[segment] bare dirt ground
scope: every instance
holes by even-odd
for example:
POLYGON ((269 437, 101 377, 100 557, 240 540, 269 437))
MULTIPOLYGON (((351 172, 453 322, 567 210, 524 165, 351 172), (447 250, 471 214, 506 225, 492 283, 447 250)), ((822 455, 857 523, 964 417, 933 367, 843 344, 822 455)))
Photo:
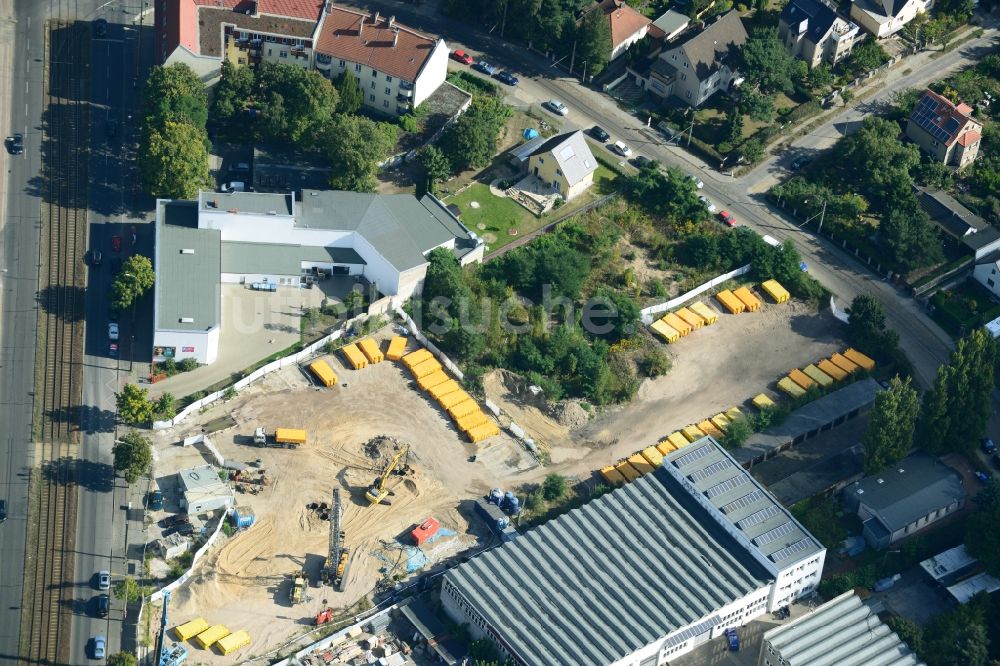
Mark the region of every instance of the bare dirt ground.
MULTIPOLYGON (((259 457, 270 481, 259 495, 237 494, 238 505, 252 508, 258 521, 251 529, 220 541, 198 565, 193 579, 173 594, 170 611, 173 624, 201 616, 213 624, 222 622, 232 631, 247 629, 254 641, 241 655, 258 655, 275 648, 302 630, 324 606, 347 607, 371 591, 382 577, 407 573, 409 530, 431 515, 455 535, 443 536, 420 549, 431 565, 475 545, 480 529, 470 533, 468 500, 525 472, 536 464, 518 444, 503 434, 476 445, 465 443, 444 413, 414 385, 404 367, 388 361, 357 371, 346 369, 339 355, 325 357, 343 384, 317 390, 296 366, 265 378, 232 401, 207 410, 200 417, 162 434, 157 446, 157 476, 165 476, 187 466, 204 463, 200 451, 175 445, 185 437, 199 432, 205 423, 231 413, 238 426, 208 435, 226 458, 249 462, 259 457), (329 524, 306 506, 310 502, 330 502, 333 487, 340 488, 344 507, 343 525, 352 554, 346 591, 339 594, 317 584, 319 570, 328 552, 329 524), (416 473, 390 479, 391 505, 370 506, 363 493, 392 452, 391 445, 383 446, 377 459, 365 454, 364 443, 382 434, 410 444, 408 463, 416 473), (276 427, 306 428, 310 441, 300 450, 258 448, 240 443, 259 425, 272 432, 276 427), (290 574, 305 567, 310 579, 306 603, 289 604, 290 574), (478 459, 472 464, 466 459, 474 453, 478 459)), ((224 660, 212 651, 199 651, 195 661, 210 663, 224 660)))
POLYGON ((820 313, 802 303, 792 301, 783 305, 765 304, 759 312, 737 315, 721 314, 717 324, 700 329, 666 348, 674 366, 666 376, 644 381, 635 399, 627 405, 604 409, 582 427, 570 429, 562 425, 534 406, 526 403, 513 394, 498 373, 491 373, 483 380, 487 397, 501 406, 532 437, 548 448, 553 465, 545 473, 554 471, 573 476, 584 475, 658 441, 673 431, 746 401, 758 393, 774 388, 776 381, 794 367, 802 367, 843 348, 842 325, 827 311, 820 313))

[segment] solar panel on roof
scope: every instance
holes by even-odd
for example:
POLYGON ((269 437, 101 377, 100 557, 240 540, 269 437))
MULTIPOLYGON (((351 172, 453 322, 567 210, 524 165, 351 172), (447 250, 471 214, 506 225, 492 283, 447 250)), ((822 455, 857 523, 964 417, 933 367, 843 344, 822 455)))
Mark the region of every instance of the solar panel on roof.
POLYGON ((757 537, 753 539, 754 544, 759 547, 795 531, 797 528, 794 522, 789 521, 763 533, 757 537))
POLYGON ((763 492, 759 489, 755 489, 755 490, 740 498, 729 503, 721 508, 724 513, 729 514, 742 508, 744 508, 763 498, 764 496, 763 492))
POLYGON ((711 628, 720 624, 720 617, 714 616, 696 625, 691 626, 676 634, 668 638, 661 647, 661 649, 668 649, 684 642, 690 638, 708 632, 711 628))
POLYGON ((959 127, 959 123, 957 119, 953 118, 949 118, 945 128, 944 128, 949 134, 953 134, 959 127))
POLYGON ((728 460, 721 460, 723 461, 718 461, 702 469, 696 471, 689 475, 688 477, 691 481, 696 483, 728 468, 732 468, 728 460))
POLYGON ((808 549, 811 547, 812 543, 808 538, 803 538, 803 539, 777 551, 769 556, 772 561, 776 563, 790 556, 808 549))
POLYGON ((749 479, 746 474, 741 473, 736 476, 726 480, 710 488, 706 492, 706 496, 712 498, 732 490, 744 484, 749 483, 749 479))
POLYGON ((756 512, 737 522, 737 527, 742 530, 746 529, 762 522, 780 513, 780 511, 775 504, 764 508, 756 512))
POLYGON ((686 466, 710 454, 713 449, 707 445, 704 445, 699 448, 675 459, 674 463, 678 468, 686 466))

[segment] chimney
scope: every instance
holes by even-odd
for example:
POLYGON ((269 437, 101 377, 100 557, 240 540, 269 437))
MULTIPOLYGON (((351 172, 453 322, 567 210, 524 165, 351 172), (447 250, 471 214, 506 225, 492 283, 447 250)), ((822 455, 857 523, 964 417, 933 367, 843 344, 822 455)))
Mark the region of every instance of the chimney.
POLYGON ((399 31, 398 29, 393 29, 393 47, 397 47, 399 31))
POLYGON ((373 25, 377 27, 380 17, 380 12, 376 11, 374 18, 373 25))
POLYGON ((358 31, 358 36, 361 36, 363 33, 363 27, 365 22, 366 16, 362 16, 360 20, 358 31))
POLYGON ((388 27, 390 28, 394 28, 395 16, 390 16, 388 20, 388 27))

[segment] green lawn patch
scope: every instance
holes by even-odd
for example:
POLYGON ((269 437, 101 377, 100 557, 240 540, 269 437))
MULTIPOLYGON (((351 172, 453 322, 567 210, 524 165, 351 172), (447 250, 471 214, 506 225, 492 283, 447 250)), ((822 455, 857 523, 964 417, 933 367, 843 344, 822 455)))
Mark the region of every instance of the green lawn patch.
POLYGON ((444 203, 457 205, 461 212, 461 219, 464 224, 486 240, 489 251, 493 251, 515 239, 544 225, 545 221, 532 215, 529 211, 509 198, 494 196, 487 185, 480 183, 475 183, 460 194, 447 198, 444 203), (515 229, 517 233, 513 235, 509 233, 509 229, 515 229), (473 201, 479 206, 474 208, 473 201))
POLYGON ((594 185, 590 190, 598 195, 603 195, 612 193, 617 190, 613 181, 617 178, 617 174, 605 165, 599 163, 594 175, 594 185))
POLYGON ((932 316, 946 331, 955 336, 964 335, 974 328, 1000 316, 1000 307, 993 302, 988 291, 971 278, 950 290, 941 290, 935 293, 931 300, 934 307, 932 316))

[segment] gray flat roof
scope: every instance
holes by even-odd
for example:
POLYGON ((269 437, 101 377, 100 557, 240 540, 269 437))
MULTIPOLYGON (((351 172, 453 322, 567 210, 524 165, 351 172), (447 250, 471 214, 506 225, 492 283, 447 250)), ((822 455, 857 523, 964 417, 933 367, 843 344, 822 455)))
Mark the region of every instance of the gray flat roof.
POLYGON ((742 534, 753 548, 777 570, 782 570, 823 550, 823 546, 755 479, 741 466, 711 437, 707 436, 666 456, 663 465, 719 511, 714 519, 727 521, 742 534))
POLYGON ((202 191, 199 195, 199 205, 203 211, 233 211, 237 212, 264 215, 272 214, 277 215, 291 216, 294 212, 294 195, 290 193, 271 193, 249 192, 222 193, 202 191))
POLYGON ((303 190, 300 212, 296 220, 296 227, 353 231, 360 233, 379 253, 401 272, 425 264, 425 253, 456 238, 469 238, 468 232, 439 200, 429 195, 417 199, 410 194, 385 195, 340 191, 303 190))
POLYGON ((306 261, 361 265, 366 263, 353 248, 321 247, 229 241, 221 243, 221 272, 233 274, 254 274, 299 275, 301 271, 301 262, 306 261))
POLYGON ((965 499, 967 494, 962 484, 961 475, 955 470, 929 455, 917 452, 877 474, 865 478, 847 487, 844 491, 869 508, 891 533, 937 509, 949 506, 954 502, 965 499))
POLYGON ((916 666, 923 663, 876 614, 851 591, 839 596, 808 614, 784 625, 767 631, 764 635, 764 641, 773 647, 787 666, 916 666))
POLYGON ((796 410, 782 423, 750 436, 742 447, 736 449, 731 452, 734 458, 743 464, 762 456, 768 455, 775 449, 782 446, 795 439, 873 403, 879 388, 878 382, 870 378, 864 378, 834 391, 796 410))
POLYGON ((763 566, 729 535, 663 467, 532 530, 517 539, 478 556, 445 574, 525 664, 550 666, 612 663, 649 643, 713 615, 716 610, 768 584, 773 579, 763 566))
POLYGON ((221 323, 220 266, 221 242, 221 231, 192 228, 190 222, 197 224, 197 206, 196 202, 172 201, 160 203, 163 213, 155 255, 157 319, 156 326, 161 330, 206 331, 221 323))

